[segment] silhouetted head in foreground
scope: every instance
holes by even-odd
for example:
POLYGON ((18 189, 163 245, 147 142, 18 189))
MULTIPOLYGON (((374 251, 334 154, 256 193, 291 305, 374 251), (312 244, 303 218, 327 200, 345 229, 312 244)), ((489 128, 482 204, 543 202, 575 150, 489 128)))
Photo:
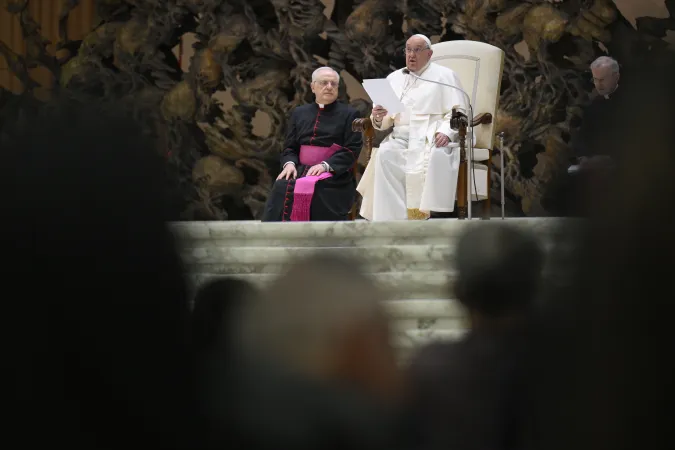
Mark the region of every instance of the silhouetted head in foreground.
POLYGON ((397 395, 397 369, 393 350, 390 345, 388 321, 381 303, 386 297, 368 276, 357 261, 317 254, 298 261, 272 283, 265 291, 263 300, 251 305, 245 313, 242 322, 242 345, 247 353, 272 362, 302 376, 339 386, 347 386, 365 394, 389 400, 397 395))
POLYGON ((457 280, 454 288, 456 297, 469 311, 473 328, 481 328, 492 327, 524 316, 529 312, 539 288, 544 256, 540 245, 533 236, 517 228, 500 224, 489 223, 473 227, 461 237, 457 245, 456 254, 457 280))
POLYGON ((182 433, 190 424, 185 417, 190 410, 186 361, 185 334, 189 311, 181 264, 165 221, 169 214, 164 199, 164 168, 153 141, 147 138, 135 123, 114 105, 82 104, 57 98, 26 122, 0 150, 0 203, 3 209, 0 238, 5 267, 0 273, 4 309, 2 314, 3 358, 13 397, 3 396, 6 409, 13 411, 11 429, 28 448, 46 438, 53 446, 67 441, 69 447, 108 448, 128 446, 131 441, 145 448, 183 446, 182 433))

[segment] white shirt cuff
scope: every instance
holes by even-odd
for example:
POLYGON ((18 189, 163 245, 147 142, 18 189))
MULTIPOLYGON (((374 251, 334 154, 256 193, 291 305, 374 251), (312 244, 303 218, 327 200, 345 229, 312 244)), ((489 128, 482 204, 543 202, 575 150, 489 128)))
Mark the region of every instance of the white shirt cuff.
POLYGON ((284 168, 289 164, 293 164, 295 167, 295 163, 293 161, 289 161, 287 162, 281 167, 284 168))

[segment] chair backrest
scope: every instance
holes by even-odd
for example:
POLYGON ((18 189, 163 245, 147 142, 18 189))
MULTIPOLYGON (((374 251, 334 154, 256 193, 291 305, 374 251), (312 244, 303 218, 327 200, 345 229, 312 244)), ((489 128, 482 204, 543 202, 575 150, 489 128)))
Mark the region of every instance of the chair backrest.
POLYGON ((470 97, 474 116, 483 113, 490 113, 493 118, 492 123, 477 126, 474 130, 476 137, 476 148, 492 149, 493 143, 496 117, 499 101, 504 62, 504 53, 500 48, 481 42, 466 40, 456 40, 443 42, 432 45, 433 54, 431 61, 454 70, 461 81, 463 87, 470 97))

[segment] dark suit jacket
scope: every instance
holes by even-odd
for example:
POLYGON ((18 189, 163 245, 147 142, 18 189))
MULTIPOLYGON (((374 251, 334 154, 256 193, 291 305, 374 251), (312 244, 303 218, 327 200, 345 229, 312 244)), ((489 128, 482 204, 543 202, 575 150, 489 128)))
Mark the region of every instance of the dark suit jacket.
POLYGON ((434 343, 422 349, 412 361, 409 372, 412 392, 409 407, 409 440, 415 442, 415 447, 421 450, 459 449, 464 450, 502 450, 520 448, 523 429, 524 380, 523 373, 526 337, 524 332, 489 334, 472 332, 465 338, 457 342, 434 343))
POLYGON ((616 91, 607 98, 599 95, 593 99, 589 105, 585 108, 581 126, 573 137, 571 144, 573 150, 573 154, 577 157, 588 157, 602 155, 613 156, 615 152, 613 151, 612 134, 616 126, 617 109, 620 105, 624 90, 620 84, 616 91))

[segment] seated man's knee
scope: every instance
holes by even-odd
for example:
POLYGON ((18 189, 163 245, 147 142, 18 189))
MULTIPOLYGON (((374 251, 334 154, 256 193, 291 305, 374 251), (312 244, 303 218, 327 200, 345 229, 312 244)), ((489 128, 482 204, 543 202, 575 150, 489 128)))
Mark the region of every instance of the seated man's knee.
POLYGON ((288 186, 288 184, 289 180, 284 179, 280 179, 275 181, 272 187, 273 190, 285 190, 288 186))
POLYGON ((383 163, 392 161, 395 157, 396 150, 391 146, 385 144, 378 148, 377 155, 378 159, 383 163))
POLYGON ((454 147, 450 142, 448 145, 443 147, 439 147, 433 146, 431 150, 432 153, 438 153, 448 155, 455 151, 459 152, 461 150, 455 145, 454 147))

